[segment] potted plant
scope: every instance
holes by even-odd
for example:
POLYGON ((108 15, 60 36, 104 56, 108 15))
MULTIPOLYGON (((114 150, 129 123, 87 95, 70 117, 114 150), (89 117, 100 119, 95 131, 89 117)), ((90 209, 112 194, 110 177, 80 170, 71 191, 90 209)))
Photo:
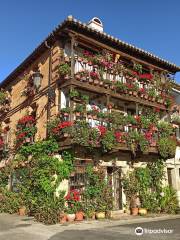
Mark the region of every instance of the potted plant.
POLYGON ((105 88, 109 88, 112 84, 112 82, 108 79, 104 79, 104 86, 105 88))
POLYGON ((58 68, 60 76, 64 77, 65 79, 69 79, 71 71, 70 66, 68 63, 61 63, 59 66, 59 70, 58 68))
POLYGON ((19 209, 19 215, 21 216, 25 216, 26 214, 26 207, 22 205, 19 209))
POLYGON ((68 207, 66 210, 66 215, 67 213, 66 217, 67 215, 67 221, 69 222, 73 222, 75 219, 75 209, 74 211, 73 207, 68 207))
POLYGON ((93 71, 91 71, 90 74, 90 78, 93 79, 94 85, 98 85, 99 83, 99 74, 97 72, 93 71))
POLYGON ((69 116, 70 112, 70 108, 68 107, 64 108, 63 107, 60 111, 63 116, 69 116))
POLYGON ((74 99, 75 98, 79 97, 79 92, 75 89, 71 89, 69 93, 70 98, 74 99))
POLYGON ((131 214, 135 216, 136 215, 138 215, 139 211, 140 204, 140 200, 138 196, 139 195, 136 195, 132 196, 130 203, 131 214))
POLYGON ((75 220, 78 221, 82 221, 84 217, 84 213, 82 205, 82 203, 78 201, 78 202, 75 203, 76 212, 75 215, 75 220))
POLYGON ((84 111, 84 106, 80 104, 76 104, 76 106, 74 110, 74 113, 77 114, 75 115, 79 117, 84 111))
POLYGON ((86 103, 86 105, 89 101, 89 96, 87 95, 81 95, 81 97, 82 101, 86 103))
POLYGON ((59 221, 62 225, 63 224, 67 221, 67 214, 63 212, 62 211, 59 215, 59 221))

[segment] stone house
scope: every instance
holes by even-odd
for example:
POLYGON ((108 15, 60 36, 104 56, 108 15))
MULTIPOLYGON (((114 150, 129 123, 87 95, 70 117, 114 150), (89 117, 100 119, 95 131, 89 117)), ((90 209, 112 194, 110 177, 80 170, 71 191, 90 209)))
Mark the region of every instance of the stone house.
MULTIPOLYGON (((0 86, 7 95, 10 100, 4 105, 0 112, 1 124, 1 129, 7 129, 2 133, 6 149, 10 152, 12 157, 16 137, 15 133, 18 120, 26 115, 33 115, 36 119, 37 132, 35 136, 31 141, 36 141, 40 139, 45 139, 48 133, 47 128, 47 123, 63 109, 69 107, 70 109, 68 120, 73 121, 79 119, 74 113, 74 109, 78 103, 77 99, 72 99, 69 94, 74 89, 89 96, 89 101, 86 107, 86 113, 91 110, 94 106, 104 113, 113 111, 121 115, 141 116, 143 108, 154 109, 160 109, 163 119, 172 112, 167 106, 167 101, 158 97, 164 92, 155 89, 154 93, 148 96, 145 91, 152 88, 151 80, 153 75, 161 83, 172 82, 175 96, 173 104, 179 105, 179 85, 174 83, 171 79, 173 78, 176 72, 180 71, 179 67, 152 54, 124 42, 105 33, 103 29, 103 25, 100 19, 95 17, 87 24, 82 23, 70 16, 54 30, 53 30, 45 40, 5 79, 1 82, 0 86), (103 69, 99 69, 99 63, 96 64, 94 59, 88 62, 86 58, 101 52, 106 60, 100 64, 103 69), (63 75, 59 73, 59 67, 62 63, 67 64, 70 68, 70 72, 63 75), (114 85, 118 82, 124 84, 126 88, 125 92, 119 91, 114 90, 114 85), (138 81, 140 74, 136 77, 134 71, 141 73, 141 79, 146 81, 138 81), (96 75, 100 72, 104 82, 96 75), (112 70, 113 66, 120 67, 121 69, 112 70), (136 85, 131 84, 133 80, 136 85), (129 88, 136 86, 136 89, 129 88), (131 68, 131 72, 126 70, 131 68), (109 60, 108 57, 113 59, 109 60)), ((94 151, 93 154, 86 151, 83 147, 75 146, 76 166, 76 170, 68 181, 63 182, 60 187, 65 189, 74 188, 83 188, 84 180, 84 170, 87 164, 92 162, 101 166, 104 170, 106 175, 110 177, 115 200, 114 205, 114 209, 122 209, 125 198, 121 184, 121 178, 132 166, 131 161, 133 157, 131 152, 125 145, 121 144, 117 148, 105 154, 100 155, 98 151, 94 151)), ((158 159, 158 154, 156 142, 152 140, 149 149, 148 154, 141 153, 136 155, 133 167, 145 165, 147 161, 152 161, 158 159)), ((167 168, 173 170, 176 165, 177 176, 180 172, 179 147, 177 147, 177 151, 174 162, 168 159, 167 168)), ((63 138, 60 142, 60 154, 63 149, 72 148, 72 145, 69 139, 63 138)), ((85 117, 92 128, 98 125, 98 119, 85 117)), ((6 162, 11 160, 11 157, 1 160, 0 165, 2 168, 6 162)), ((132 127, 130 124, 124 127, 123 131, 128 132, 132 127)), ((175 189, 180 190, 179 178, 175 180, 177 184, 175 189)))

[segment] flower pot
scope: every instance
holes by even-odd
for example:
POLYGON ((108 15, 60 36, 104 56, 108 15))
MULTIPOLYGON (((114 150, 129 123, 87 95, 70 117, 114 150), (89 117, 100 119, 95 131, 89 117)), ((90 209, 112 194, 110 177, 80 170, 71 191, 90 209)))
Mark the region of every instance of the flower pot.
POLYGON ((25 142, 28 143, 32 142, 31 141, 31 139, 29 138, 25 138, 25 142))
POLYGON ((78 221, 82 221, 84 217, 84 213, 81 211, 77 212, 76 212, 75 216, 75 220, 78 221))
POLYGON ((24 206, 20 208, 19 209, 19 215, 21 216, 25 216, 26 214, 26 207, 24 206))
POLYGON ((97 79, 94 80, 94 85, 98 85, 99 84, 99 80, 97 79))
POLYGON ((88 119, 92 119, 92 115, 89 114, 87 115, 88 119))
POLYGON ((145 208, 139 208, 139 214, 142 215, 147 215, 147 209, 145 208))
POLYGON ((68 133, 63 133, 63 135, 66 139, 69 135, 68 133))
POLYGON ((89 83, 92 84, 93 83, 93 79, 89 78, 89 83))
POLYGON ((129 91, 129 95, 132 95, 132 91, 129 91))
POLYGON ((69 113, 63 113, 64 116, 69 116, 69 113))
POLYGON ((62 212, 59 216, 59 222, 62 224, 66 222, 67 220, 67 215, 63 213, 62 212))
POLYGON ((67 221, 69 222, 73 222, 75 219, 75 214, 67 214, 67 221))
POLYGON ((78 118, 81 114, 80 112, 76 112, 75 114, 78 118))
POLYGON ((96 218, 97 219, 105 219, 105 212, 98 212, 95 214, 96 218))
POLYGON ((70 60, 70 59, 67 55, 64 60, 66 61, 64 62, 69 62, 70 60))
POLYGON ((131 207, 131 214, 134 216, 138 215, 139 209, 137 207, 133 207, 132 209, 131 207))
POLYGON ((103 86, 103 81, 100 81, 99 84, 101 86, 103 86))
POLYGON ((82 77, 78 74, 76 74, 75 77, 76 80, 80 80, 81 78, 82 77))
POLYGON ((137 96, 137 92, 133 92, 133 96, 137 96))

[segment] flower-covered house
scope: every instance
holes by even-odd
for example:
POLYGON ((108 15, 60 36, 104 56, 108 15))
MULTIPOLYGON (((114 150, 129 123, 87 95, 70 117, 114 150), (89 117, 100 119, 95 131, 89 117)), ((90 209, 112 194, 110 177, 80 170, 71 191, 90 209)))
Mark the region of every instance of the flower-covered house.
MULTIPOLYGON (((2 129, 6 129, 5 135, 8 141, 9 156, 2 158, 1 167, 11 160, 15 149, 27 144, 32 144, 36 141, 51 137, 56 139, 59 144, 59 156, 64 149, 71 149, 74 153, 75 159, 74 163, 75 167, 68 181, 63 185, 63 189, 78 189, 82 192, 86 181, 85 169, 88 164, 92 164, 94 168, 103 170, 104 176, 108 178, 112 188, 113 208, 121 211, 125 202, 125 197, 121 180, 128 171, 139 166, 143 166, 160 158, 167 159, 174 157, 176 144, 179 144, 179 112, 175 115, 173 106, 178 105, 179 87, 173 80, 176 72, 180 71, 179 67, 152 54, 122 41, 109 35, 104 32, 103 25, 99 18, 94 18, 87 24, 82 23, 70 16, 62 23, 0 84, 3 91, 0 92, 0 104, 1 110, 0 114, 2 129), (7 100, 5 96, 6 90, 12 101, 7 100), (176 124, 172 123, 176 120, 176 124)), ((0 137, 0 151, 3 152, 4 139, 0 137)))

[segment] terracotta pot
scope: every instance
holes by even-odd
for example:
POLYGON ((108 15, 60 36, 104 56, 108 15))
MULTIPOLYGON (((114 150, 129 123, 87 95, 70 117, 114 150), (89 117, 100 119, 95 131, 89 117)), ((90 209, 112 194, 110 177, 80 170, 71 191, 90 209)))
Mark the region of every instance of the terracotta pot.
POLYGON ((67 221, 69 222, 73 222, 75 219, 75 214, 67 214, 67 221))
POLYGON ((132 208, 131 209, 131 214, 134 216, 138 215, 139 209, 136 207, 132 208))
POLYGON ((139 214, 142 215, 147 215, 147 209, 145 208, 139 208, 139 214))
POLYGON ((81 211, 77 212, 76 212, 75 216, 75 220, 78 221, 82 221, 84 217, 84 213, 81 211))
POLYGON ((132 91, 129 91, 129 95, 132 95, 132 91))
POLYGON ((103 81, 100 81, 99 84, 101 86, 103 86, 103 81))
POLYGON ((105 219, 105 212, 97 212, 95 215, 97 219, 105 219))
POLYGON ((31 141, 31 139, 29 138, 25 138, 25 142, 28 143, 32 142, 31 141))
POLYGON ((88 114, 90 115, 87 115, 88 119, 92 119, 92 115, 88 114))
POLYGON ((26 214, 26 207, 22 206, 24 207, 19 208, 19 215, 21 216, 25 216, 26 214))
POLYGON ((93 79, 90 78, 89 81, 90 85, 91 84, 93 83, 93 79))
POLYGON ((99 84, 99 80, 95 79, 94 81, 94 85, 98 85, 99 84))
POLYGON ((68 137, 70 135, 67 133, 63 133, 64 138, 65 137, 68 137))
POLYGON ((64 116, 69 116, 69 113, 64 113, 64 116))
POLYGON ((59 222, 62 224, 66 222, 67 220, 67 215, 62 213, 59 215, 59 222))
POLYGON ((80 116, 80 112, 76 112, 76 114, 75 112, 76 116, 80 117, 78 116, 80 116))
POLYGON ((69 75, 65 75, 64 78, 66 80, 67 80, 71 77, 69 75))
POLYGON ((81 78, 82 77, 78 74, 76 75, 75 76, 76 80, 80 80, 81 78))

